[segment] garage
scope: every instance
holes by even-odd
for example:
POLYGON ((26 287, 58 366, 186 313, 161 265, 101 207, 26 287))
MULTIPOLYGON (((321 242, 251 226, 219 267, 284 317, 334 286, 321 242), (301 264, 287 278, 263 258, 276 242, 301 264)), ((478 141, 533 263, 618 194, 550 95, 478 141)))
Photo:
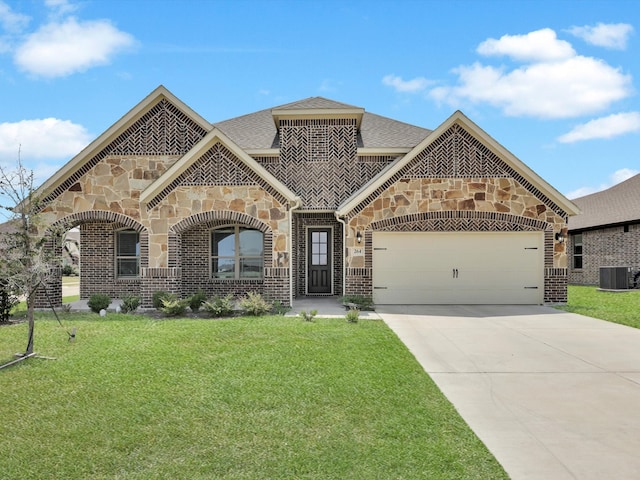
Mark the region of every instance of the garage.
POLYGON ((373 232, 373 295, 375 304, 542 304, 544 299, 544 241, 543 232, 373 232))

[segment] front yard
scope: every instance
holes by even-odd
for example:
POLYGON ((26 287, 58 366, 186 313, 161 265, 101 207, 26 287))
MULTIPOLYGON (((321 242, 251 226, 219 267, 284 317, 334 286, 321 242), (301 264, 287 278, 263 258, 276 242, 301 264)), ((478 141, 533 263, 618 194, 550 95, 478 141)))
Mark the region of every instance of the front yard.
MULTIPOLYGON (((65 314, 63 321, 66 329, 77 328, 77 341, 68 344, 66 331, 47 314, 36 321, 36 351, 58 360, 32 359, 0 371, 0 476, 13 479, 50 478, 81 479, 124 478, 130 479, 201 478, 249 479, 393 479, 507 479, 505 472, 463 421, 404 346, 381 321, 365 321, 352 325, 341 319, 319 319, 312 323, 285 317, 237 318, 224 320, 152 319, 143 316, 109 315, 105 320, 89 314, 65 314)), ((10 359, 26 343, 26 324, 0 327, 0 363, 10 359)))
POLYGON ((579 286, 571 285, 569 288, 567 305, 558 307, 563 310, 588 316, 626 325, 640 329, 640 290, 632 290, 620 292, 609 292, 599 291, 595 286, 579 286))

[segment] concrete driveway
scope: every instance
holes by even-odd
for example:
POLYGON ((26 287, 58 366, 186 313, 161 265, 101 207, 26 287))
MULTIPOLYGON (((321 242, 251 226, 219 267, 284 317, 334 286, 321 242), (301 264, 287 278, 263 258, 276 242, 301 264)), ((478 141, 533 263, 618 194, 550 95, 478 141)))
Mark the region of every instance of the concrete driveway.
POLYGON ((407 346, 435 382, 514 480, 525 479, 561 480, 566 479, 640 479, 640 330, 539 306, 377 306, 377 312, 407 346))

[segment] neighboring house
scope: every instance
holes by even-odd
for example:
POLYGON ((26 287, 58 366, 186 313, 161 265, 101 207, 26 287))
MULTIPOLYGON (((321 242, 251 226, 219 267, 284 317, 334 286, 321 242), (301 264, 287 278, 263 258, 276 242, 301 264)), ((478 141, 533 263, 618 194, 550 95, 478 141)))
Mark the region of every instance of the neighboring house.
MULTIPOLYGON (((566 301, 567 271, 565 245, 555 239, 566 227, 568 216, 578 213, 575 206, 459 111, 432 131, 366 112, 363 108, 315 97, 211 124, 161 85, 42 185, 39 192, 45 203, 42 213, 49 226, 81 229, 81 298, 100 292, 116 297, 136 292, 149 307, 154 290, 164 290, 187 296, 200 288, 210 295, 255 291, 286 304, 301 296, 357 294, 371 296, 377 304, 412 303, 553 303, 566 301)), ((55 297, 60 301, 60 286, 50 285, 55 297)))
POLYGON ((63 243, 62 254, 62 265, 65 266, 69 265, 73 267, 79 267, 80 251, 80 234, 79 229, 75 228, 66 232, 63 243))
POLYGON ((572 200, 580 208, 582 214, 571 218, 568 223, 569 235, 568 251, 571 255, 569 281, 574 284, 599 285, 600 267, 616 266, 621 267, 631 267, 633 274, 640 269, 640 174, 633 177, 606 190, 572 200))

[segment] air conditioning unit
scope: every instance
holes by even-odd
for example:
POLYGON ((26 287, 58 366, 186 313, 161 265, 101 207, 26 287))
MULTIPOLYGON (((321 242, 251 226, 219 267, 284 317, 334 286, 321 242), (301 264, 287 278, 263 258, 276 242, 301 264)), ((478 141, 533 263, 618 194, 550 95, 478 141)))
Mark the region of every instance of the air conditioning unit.
POLYGON ((600 267, 600 289, 615 290, 629 289, 629 278, 631 271, 631 267, 612 266, 600 267))

